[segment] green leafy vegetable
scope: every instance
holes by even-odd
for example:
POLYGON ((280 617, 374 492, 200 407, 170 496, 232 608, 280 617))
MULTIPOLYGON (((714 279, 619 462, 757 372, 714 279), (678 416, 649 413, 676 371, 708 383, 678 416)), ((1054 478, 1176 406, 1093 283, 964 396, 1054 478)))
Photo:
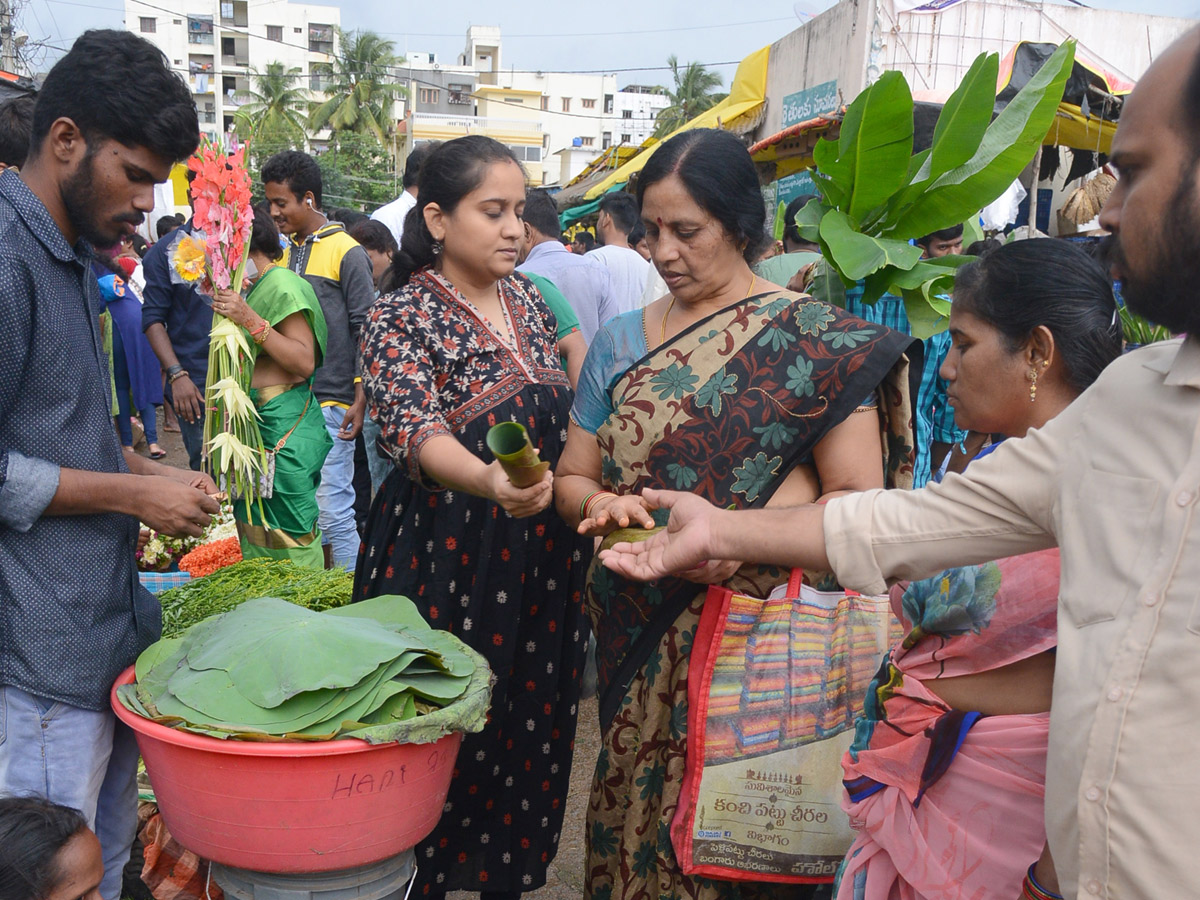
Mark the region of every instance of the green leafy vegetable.
POLYGON ((163 608, 163 636, 168 637, 176 636, 189 627, 216 614, 229 611, 246 600, 266 596, 275 597, 312 610, 321 611, 341 607, 351 602, 353 576, 340 567, 329 570, 319 570, 285 561, 252 559, 240 562, 162 593, 159 598, 163 608))

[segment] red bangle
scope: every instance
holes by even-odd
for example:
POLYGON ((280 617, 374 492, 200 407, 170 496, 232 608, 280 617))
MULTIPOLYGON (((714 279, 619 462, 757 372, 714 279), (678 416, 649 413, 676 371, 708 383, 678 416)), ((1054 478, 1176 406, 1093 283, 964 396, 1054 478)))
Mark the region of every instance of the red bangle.
POLYGON ((586 519, 590 517, 592 508, 599 499, 606 497, 614 497, 619 496, 611 492, 603 490, 594 493, 586 498, 582 506, 582 519, 586 519))
POLYGON ((1052 892, 1038 883, 1034 874, 1036 863, 1030 865, 1023 883, 1021 896, 1022 900, 1063 900, 1063 895, 1052 892))

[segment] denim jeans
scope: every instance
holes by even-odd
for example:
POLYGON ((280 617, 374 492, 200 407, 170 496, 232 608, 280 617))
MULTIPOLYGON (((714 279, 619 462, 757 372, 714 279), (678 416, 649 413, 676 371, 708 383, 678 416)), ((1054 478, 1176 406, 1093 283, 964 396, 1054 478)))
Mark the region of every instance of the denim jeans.
POLYGON ((377 441, 381 433, 381 426, 368 416, 364 418, 363 435, 368 464, 370 470, 372 487, 372 499, 378 491, 383 481, 391 470, 393 463, 391 459, 380 454, 377 448, 377 441))
POLYGON ((340 439, 338 435, 347 411, 337 405, 322 408, 328 431, 334 442, 321 471, 321 480, 316 496, 319 509, 318 521, 323 537, 323 543, 330 545, 333 563, 353 572, 360 546, 360 537, 356 529, 354 505, 355 497, 353 484, 354 468, 354 442, 340 439))
POLYGON ((35 696, 11 686, 0 686, 0 795, 37 795, 81 812, 101 842, 105 873, 99 889, 103 900, 120 900, 122 889, 122 871, 129 858, 137 823, 137 769, 138 751, 132 730, 119 722, 111 711, 100 712, 85 710, 35 696))
POLYGON ((199 471, 201 467, 201 458, 203 446, 204 418, 202 417, 194 423, 189 423, 176 411, 183 444, 187 451, 189 468, 194 471, 199 471))

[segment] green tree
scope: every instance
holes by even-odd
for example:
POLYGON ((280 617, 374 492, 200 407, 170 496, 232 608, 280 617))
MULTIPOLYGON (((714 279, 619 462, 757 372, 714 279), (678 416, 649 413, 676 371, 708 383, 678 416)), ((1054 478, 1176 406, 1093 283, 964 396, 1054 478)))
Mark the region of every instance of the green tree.
POLYGON ((309 127, 314 133, 328 127, 335 132, 349 132, 372 135, 381 147, 388 147, 388 137, 393 128, 393 103, 405 93, 391 70, 403 61, 395 55, 393 43, 372 31, 343 32, 339 31, 341 52, 332 65, 324 91, 327 99, 312 102, 309 117, 309 127))
POLYGON ((326 150, 316 157, 322 176, 324 204, 327 211, 336 207, 347 207, 372 212, 381 205, 394 200, 399 189, 394 178, 388 154, 371 135, 342 131, 333 134, 326 150))
POLYGON ((288 142, 289 146, 303 148, 306 137, 306 111, 308 104, 307 92, 299 86, 302 71, 298 68, 285 69, 282 62, 269 62, 264 71, 251 73, 252 86, 250 90, 238 92, 234 97, 242 104, 235 115, 239 133, 243 138, 268 141, 275 143, 288 142))
POLYGON ((700 63, 692 62, 681 68, 676 56, 672 54, 667 60, 673 77, 673 89, 661 88, 671 101, 669 105, 660 111, 656 120, 655 137, 662 137, 676 130, 701 113, 709 109, 725 98, 727 94, 716 92, 722 86, 722 78, 719 73, 710 71, 700 63))

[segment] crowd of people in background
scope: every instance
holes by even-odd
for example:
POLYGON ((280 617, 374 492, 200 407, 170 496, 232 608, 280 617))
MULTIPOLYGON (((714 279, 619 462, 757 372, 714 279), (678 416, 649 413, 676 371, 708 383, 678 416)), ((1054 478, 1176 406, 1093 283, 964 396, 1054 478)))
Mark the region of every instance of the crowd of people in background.
MULTIPOLYGON (((172 253, 196 222, 175 213, 157 218, 152 243, 135 230, 153 209, 153 186, 196 149, 200 129, 190 93, 155 47, 127 32, 87 32, 51 71, 37 96, 0 105, 0 793, 53 800, 0 799, 0 900, 69 895, 117 900, 134 829, 136 745, 107 707, 111 682, 159 634, 159 606, 138 584, 133 556, 141 523, 170 535, 198 535, 217 508, 218 485, 204 472, 205 385, 214 312, 243 328, 253 360, 251 399, 274 457, 274 496, 237 514, 243 554, 352 571, 354 601, 400 593, 487 658, 495 677, 487 728, 465 738, 439 826, 418 848, 418 897, 464 890, 508 900, 543 886, 560 841, 589 636, 594 636, 602 746, 586 813, 586 895, 594 900, 789 895, 853 900, 1089 896, 1184 896, 1195 882, 1190 766, 1162 736, 1191 734, 1196 533, 1199 356, 1193 337, 1124 360, 1113 275, 1121 276, 1129 304, 1181 333, 1194 332, 1200 32, 1185 37, 1154 64, 1125 107, 1112 158, 1124 175, 1104 214, 1111 272, 1081 249, 1047 238, 975 245, 957 277, 948 331, 917 341, 899 296, 865 304, 861 282, 838 308, 806 293, 822 253, 793 224, 810 195, 789 203, 781 242, 771 240, 757 171, 741 139, 721 129, 688 130, 660 144, 630 191, 604 194, 592 230, 564 232, 552 194, 531 187, 510 148, 481 135, 417 147, 407 158, 399 197, 371 213, 327 206, 318 161, 299 149, 277 153, 261 167, 245 285, 218 292, 173 276, 172 253), (686 875, 670 837, 687 759, 688 661, 710 584, 764 596, 798 566, 811 584, 887 594, 906 635, 885 655, 845 762, 845 810, 858 831, 836 885, 787 887, 686 875), (518 421, 548 468, 538 484, 516 487, 485 446, 489 427, 518 421), (948 604, 949 585, 993 583, 986 616, 948 604), (186 449, 188 469, 162 466, 158 408, 186 449), (648 540, 596 547, 619 528, 663 529, 648 540), (137 109, 121 101, 124 84, 138 85, 137 109), (122 62, 97 73, 99 55, 122 62)), ((926 258, 963 253, 961 225, 916 239, 926 258)))

